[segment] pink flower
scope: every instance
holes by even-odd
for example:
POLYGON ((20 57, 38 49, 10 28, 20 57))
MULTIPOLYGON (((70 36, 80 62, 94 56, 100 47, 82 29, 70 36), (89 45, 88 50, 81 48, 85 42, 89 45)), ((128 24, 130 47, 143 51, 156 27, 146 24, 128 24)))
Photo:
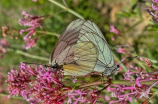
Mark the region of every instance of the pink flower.
POLYGON ((86 89, 81 89, 79 90, 72 91, 74 90, 72 90, 68 92, 68 99, 67 104, 72 104, 72 100, 73 101, 75 101, 73 104, 78 104, 79 102, 84 104, 87 103, 95 104, 97 102, 97 98, 98 99, 103 97, 101 95, 97 95, 96 91, 98 90, 93 90, 89 89, 85 90, 86 89))
POLYGON ((152 0, 153 3, 158 3, 158 0, 152 0))
POLYGON ((149 59, 140 57, 140 60, 147 64, 148 66, 152 66, 152 64, 150 60, 149 59))
POLYGON ((6 37, 7 35, 7 33, 6 33, 8 29, 8 27, 6 26, 2 26, 2 33, 3 37, 6 37))
POLYGON ((6 52, 8 47, 9 47, 9 43, 5 40, 7 39, 0 39, 0 59, 3 58, 6 52))
MULTIPOLYGON (((105 97, 102 96, 97 88, 92 89, 86 88, 71 90, 74 88, 64 85, 64 81, 62 79, 63 77, 58 70, 49 68, 45 69, 41 64, 39 67, 34 68, 30 66, 23 63, 21 63, 19 70, 20 71, 15 70, 17 71, 12 70, 8 75, 8 80, 6 81, 8 84, 8 89, 10 94, 9 97, 12 96, 10 95, 16 96, 20 95, 32 104, 36 104, 40 102, 43 104, 61 104, 65 103, 70 104, 74 103, 72 104, 84 103, 82 104, 89 103, 94 104, 98 102, 97 100, 100 98, 101 98, 106 101, 105 97)), ((107 97, 106 97, 107 99, 109 98, 107 97)))
POLYGON ((0 45, 5 47, 9 47, 9 44, 6 39, 0 39, 0 45))
POLYGON ((18 32, 19 34, 19 31, 14 29, 10 27, 4 26, 2 26, 2 33, 3 37, 7 37, 8 35, 12 40, 14 35, 16 40, 17 39, 18 39, 19 36, 18 32), (18 34, 18 35, 17 35, 17 34, 18 34))
POLYGON ((110 32, 115 33, 117 35, 110 38, 113 40, 114 41, 116 37, 121 36, 119 31, 113 26, 115 25, 110 25, 110 32))
MULTIPOLYGON (((153 72, 146 72, 145 74, 141 68, 135 67, 134 68, 131 64, 131 68, 127 69, 129 70, 124 74, 124 80, 127 81, 126 84, 128 83, 128 85, 118 84, 113 84, 109 87, 107 88, 108 92, 111 92, 111 97, 113 97, 117 98, 117 100, 111 101, 110 100, 110 104, 116 104, 114 103, 124 104, 128 104, 130 101, 131 103, 133 98, 135 101, 136 102, 139 98, 143 98, 143 97, 147 99, 150 99, 150 96, 149 96, 152 92, 151 93, 151 88, 155 86, 158 82, 158 71, 156 70, 153 72), (143 83, 148 81, 149 82, 153 81, 153 83, 151 86, 149 83, 149 85, 145 83, 144 85, 143 83), (134 82, 136 83, 133 83, 134 82), (131 83, 133 84, 130 84, 131 83)), ((148 66, 153 67, 150 60, 145 58, 141 58, 139 59, 148 65, 148 66)), ((151 99, 153 97, 152 95, 151 99)))
MULTIPOLYGON (((147 72, 141 68, 135 67, 131 65, 130 67, 124 75, 120 80, 113 81, 114 85, 110 83, 107 77, 107 83, 105 84, 101 84, 105 86, 102 90, 98 89, 97 85, 92 86, 94 82, 88 84, 82 85, 85 81, 77 81, 78 79, 74 77, 70 77, 66 76, 66 79, 62 79, 64 78, 62 74, 61 70, 46 68, 45 68, 41 65, 37 67, 34 68, 30 66, 23 63, 21 63, 19 70, 19 71, 12 70, 8 74, 8 80, 6 81, 8 84, 8 89, 10 94, 9 96, 13 95, 16 96, 20 95, 28 101, 32 103, 32 104, 36 104, 40 102, 43 104, 61 104, 65 103, 70 104, 74 104, 83 103, 81 104, 90 103, 92 104, 99 103, 98 99, 103 99, 104 101, 109 100, 109 104, 127 104, 130 102, 136 102, 140 99, 144 98, 147 99, 151 99, 154 95, 154 91, 153 92, 152 88, 155 87, 158 82, 158 71, 156 70, 152 72, 147 72), (71 80, 74 86, 74 83, 79 82, 81 83, 81 86, 74 87, 71 86, 70 81, 71 80), (101 93, 104 89, 105 91, 107 87, 106 95, 101 93), (151 97, 149 94, 153 94, 151 97)), ((150 60, 148 59, 140 58, 143 62, 147 64, 148 66, 153 67, 150 60)), ((99 83, 96 80, 95 84, 99 83)), ((145 100, 146 103, 149 100, 145 100)), ((95 73, 91 74, 92 75, 95 73)))
POLYGON ((143 86, 141 85, 139 79, 140 81, 140 77, 139 76, 136 80, 136 84, 140 87, 143 86))
POLYGON ((110 100, 110 97, 106 95, 105 94, 105 99, 108 100, 110 100))
POLYGON ((47 69, 47 70, 42 66, 34 68, 33 68, 28 65, 23 64, 25 63, 21 63, 20 69, 21 70, 17 71, 12 70, 8 75, 8 79, 6 82, 10 84, 8 84, 8 88, 10 95, 8 96, 15 95, 22 95, 26 100, 31 102, 34 103, 41 102, 44 104, 48 104, 52 103, 59 104, 63 104, 64 101, 67 96, 68 95, 64 92, 67 92, 67 90, 72 90, 70 89, 72 88, 63 86, 62 82, 60 80, 61 77, 60 76, 55 69, 53 70, 47 69), (31 79, 33 78, 34 80, 31 79))
POLYGON ((16 70, 17 71, 11 70, 12 71, 8 73, 8 80, 5 81, 8 83, 9 83, 8 88, 10 94, 9 97, 12 95, 17 96, 21 94, 23 90, 25 90, 29 87, 28 84, 30 81, 30 75, 29 74, 21 73, 16 70))
POLYGON ((155 7, 153 3, 152 5, 152 9, 155 10, 153 11, 158 10, 158 7, 156 5, 155 7))
POLYGON ((158 11, 157 13, 158 8, 156 5, 155 7, 155 2, 156 4, 157 5, 158 1, 156 0, 152 0, 153 4, 152 2, 151 8, 152 10, 147 9, 147 12, 152 16, 152 20, 155 22, 158 22, 158 11))
POLYGON ((21 35, 23 32, 29 31, 27 35, 24 37, 27 38, 27 37, 31 38, 33 34, 34 35, 35 34, 35 30, 38 26, 39 27, 42 29, 42 23, 43 17, 42 16, 38 16, 34 15, 36 16, 28 14, 24 11, 23 10, 21 14, 24 16, 24 19, 19 19, 19 24, 22 25, 31 27, 27 29, 22 29, 20 32, 21 35))
POLYGON ((125 48, 118 48, 117 52, 119 53, 128 54, 125 48))
POLYGON ((33 39, 29 38, 25 38, 24 41, 25 41, 27 45, 24 45, 24 48, 27 49, 28 49, 35 46, 36 44, 37 38, 33 39))
POLYGON ((110 25, 110 32, 112 32, 118 35, 120 35, 120 32, 113 26, 115 25, 110 25))
POLYGON ((34 36, 36 32, 36 28, 40 27, 42 30, 42 21, 46 18, 43 16, 39 16, 27 14, 25 11, 22 11, 21 15, 25 18, 21 19, 19 19, 19 24, 25 26, 30 27, 26 29, 21 29, 20 34, 23 34, 24 32, 28 32, 23 38, 24 40, 27 44, 28 45, 23 47, 26 49, 36 46, 35 45, 35 43, 38 38, 33 39, 29 39, 33 37, 31 36, 34 36))

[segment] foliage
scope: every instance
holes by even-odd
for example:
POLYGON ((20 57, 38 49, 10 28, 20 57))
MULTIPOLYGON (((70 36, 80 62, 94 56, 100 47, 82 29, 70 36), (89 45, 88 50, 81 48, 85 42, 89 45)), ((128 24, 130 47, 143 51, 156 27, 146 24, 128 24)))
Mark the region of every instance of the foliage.
MULTIPOLYGON (((156 20, 156 10, 153 8, 148 10, 145 8, 150 8, 152 4, 150 0, 146 1, 140 0, 116 0, 93 0, 93 2, 89 0, 65 0, 66 4, 64 4, 63 0, 58 0, 56 5, 53 1, 55 0, 38 0, 35 2, 31 0, 26 1, 18 0, 14 1, 6 0, 0 0, 0 10, 1 16, 0 21, 0 26, 4 26, 1 31, 0 39, 5 39, 4 41, 0 40, 0 76, 2 80, 0 83, 3 86, 0 88, 1 96, 5 96, 8 92, 6 88, 7 85, 3 83, 7 78, 7 73, 12 69, 18 69, 21 62, 36 63, 44 65, 48 64, 50 54, 54 46, 58 39, 59 34, 61 34, 67 25, 73 20, 77 18, 83 18, 86 20, 90 20, 97 24, 97 25, 101 30, 110 46, 116 63, 120 63, 121 61, 125 60, 121 66, 120 70, 117 74, 113 76, 113 79, 124 79, 123 74, 128 71, 131 65, 141 67, 146 73, 154 71, 158 68, 157 63, 158 55, 157 28, 158 24, 156 20), (31 34, 31 38, 35 40, 31 47, 27 49, 23 47, 33 40, 29 40, 24 39, 30 30, 25 31, 31 26, 36 28, 31 28, 31 34), (152 64, 147 66, 141 61, 137 58, 130 58, 137 55, 151 60, 152 64), (34 25, 23 24, 21 25, 18 23, 19 19, 28 21, 38 23, 38 26, 34 24, 34 25), (110 26, 115 27, 117 32, 112 32, 110 26), (21 14, 22 10, 26 12, 23 16, 21 14), (26 30, 20 33, 21 29, 26 30), (26 18, 26 14, 29 14, 28 18, 26 18), (60 5, 64 5, 63 9, 60 5)), ((18 97, 10 97, 15 99, 9 99, 2 97, 0 103, 6 99, 6 104, 12 104, 12 101, 16 103, 18 98, 20 102, 25 103, 18 97)), ((153 99, 150 100, 150 104, 156 102, 156 90, 151 91, 155 91, 155 95, 153 99)), ((139 99, 138 102, 148 101, 148 99, 139 99)), ((78 86, 78 83, 72 84, 68 86, 78 86)), ((103 91, 104 94, 111 95, 107 91, 103 91)), ((66 77, 68 82, 71 82, 70 77, 66 77)), ((91 77, 86 78, 86 82, 91 79, 91 77)), ((76 80, 82 80, 82 77, 76 80)), ((100 85, 99 89, 104 86, 100 85)), ((153 5, 156 5, 156 1, 155 2, 153 5)), ((157 88, 156 84, 154 88, 157 88)), ((111 83, 116 83, 115 81, 111 83)), ((136 76, 133 76, 134 79, 136 76)), ((103 100, 100 100, 101 103, 103 100)), ((109 101, 106 101, 107 104, 109 101)), ((152 85, 153 83, 148 85, 152 85)), ((134 104, 134 102, 130 103, 134 104)))

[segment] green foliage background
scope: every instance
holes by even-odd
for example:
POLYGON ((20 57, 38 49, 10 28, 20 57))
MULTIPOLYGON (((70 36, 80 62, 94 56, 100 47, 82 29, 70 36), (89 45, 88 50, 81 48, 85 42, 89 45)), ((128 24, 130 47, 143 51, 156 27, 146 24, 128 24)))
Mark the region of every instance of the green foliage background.
MULTIPOLYGON (((158 68, 157 64, 158 54, 158 24, 151 21, 151 16, 147 13, 146 8, 148 8, 152 5, 150 0, 142 1, 144 0, 65 0, 69 8, 80 14, 84 19, 94 21, 92 22, 96 23, 103 33, 109 44, 114 54, 115 61, 119 63, 120 61, 125 55, 116 53, 117 45, 125 45, 127 44, 131 46, 127 48, 129 54, 133 56, 138 55, 151 59, 155 67, 158 68), (122 36, 117 38, 114 42, 110 38, 116 34, 114 34, 109 32, 109 28, 110 24, 114 24, 114 26, 120 31, 122 36)), ((8 26, 18 30, 28 27, 19 26, 18 21, 21 17, 21 12, 25 10, 28 14, 37 15, 51 15, 51 17, 44 20, 43 27, 42 31, 48 31, 57 34, 61 34, 62 32, 71 21, 78 18, 74 15, 67 11, 52 3, 48 0, 38 0, 36 3, 31 0, 0 0, 0 26, 8 26)), ((57 40, 56 36, 45 34, 46 35, 37 33, 34 37, 44 35, 37 41, 36 46, 30 49, 26 50, 23 49, 24 42, 22 37, 27 34, 23 34, 17 39, 11 39, 7 36, 7 41, 11 44, 5 55, 0 61, 0 73, 7 79, 7 73, 11 68, 17 69, 21 62, 37 63, 42 64, 48 64, 50 54, 57 40), (48 60, 40 60, 39 58, 33 58, 32 56, 28 57, 25 53, 35 56, 43 57, 48 60)), ((9 104, 21 104, 28 103, 23 100, 18 100, 20 99, 15 100, 14 98, 10 100, 5 97, 0 97, 1 101, 0 102, 2 104, 9 104)), ((145 68, 144 64, 134 58, 135 61, 129 61, 126 66, 133 64, 134 66, 136 62, 139 67, 145 68)), ((1 93, 7 94, 6 88, 6 84, 1 87, 4 89, 1 93)), ((63 0, 58 0, 57 3, 64 5, 63 0)), ((19 34, 14 34, 15 37, 19 34)), ((36 29, 41 31, 40 28, 36 29)), ((1 34, 0 38, 3 38, 1 34)), ((6 96, 1 94, 0 96, 6 96)))

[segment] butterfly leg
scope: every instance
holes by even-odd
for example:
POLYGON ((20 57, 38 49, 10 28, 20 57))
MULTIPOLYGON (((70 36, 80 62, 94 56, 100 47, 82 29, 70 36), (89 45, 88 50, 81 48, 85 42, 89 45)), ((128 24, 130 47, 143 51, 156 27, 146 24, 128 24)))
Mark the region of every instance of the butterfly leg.
MULTIPOLYGON (((108 85, 107 85, 103 88, 100 90, 95 93, 98 94, 99 94, 104 90, 110 86, 112 82, 110 78, 107 80, 108 85)), ((105 84, 105 83, 104 82, 104 84, 105 84)))

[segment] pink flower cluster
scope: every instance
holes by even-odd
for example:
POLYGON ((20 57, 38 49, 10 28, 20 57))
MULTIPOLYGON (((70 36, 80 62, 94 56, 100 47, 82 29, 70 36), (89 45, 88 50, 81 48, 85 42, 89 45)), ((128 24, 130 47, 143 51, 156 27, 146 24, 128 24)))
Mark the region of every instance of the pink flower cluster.
POLYGON ((68 104, 76 104, 81 103, 85 104, 86 103, 90 103, 94 104, 100 98, 104 99, 104 97, 103 97, 96 92, 98 91, 96 88, 92 89, 84 88, 80 89, 72 90, 72 87, 68 86, 65 86, 63 81, 60 81, 64 78, 63 77, 56 69, 52 70, 51 71, 48 67, 47 69, 42 66, 36 67, 37 68, 32 68, 32 67, 23 63, 21 63, 20 69, 19 71, 15 70, 10 70, 12 71, 8 73, 8 80, 5 81, 8 83, 8 90, 10 94, 9 97, 12 96, 10 95, 16 96, 20 95, 32 104, 37 104, 38 102, 42 102, 42 104, 62 104, 65 102, 68 104))
POLYGON ((26 65, 23 63, 21 63, 20 70, 18 71, 10 70, 12 71, 8 73, 8 80, 5 82, 9 83, 8 85, 8 89, 10 94, 9 97, 12 95, 16 96, 21 95, 28 101, 32 102, 32 103, 36 104, 36 102, 41 102, 44 104, 49 104, 53 103, 58 104, 62 104, 65 98, 66 97, 64 92, 68 90, 71 90, 67 87, 63 86, 62 82, 60 81, 60 77, 56 70, 52 71, 49 69, 46 70, 43 66, 38 67, 34 69, 28 65, 26 65))
POLYGON ((0 39, 0 59, 5 55, 6 51, 9 46, 9 43, 5 40, 7 39, 0 39))
POLYGON ((34 35, 35 35, 35 30, 38 26, 39 27, 42 29, 42 20, 44 19, 43 16, 39 16, 27 14, 25 11, 22 11, 21 15, 25 18, 21 19, 19 19, 19 24, 21 25, 28 26, 31 28, 25 29, 21 29, 20 34, 22 34, 24 32, 28 32, 24 38, 23 37, 24 41, 28 44, 23 47, 26 49, 30 48, 34 46, 35 46, 35 41, 36 43, 37 38, 32 39, 31 37, 34 35))
MULTIPOLYGON (((126 73, 123 74, 124 78, 124 80, 118 80, 120 84, 116 84, 115 80, 111 85, 107 83, 103 85, 107 86, 102 89, 103 90, 98 90, 96 86, 92 87, 93 88, 88 87, 84 87, 79 89, 72 90, 74 89, 73 87, 64 85, 68 83, 66 80, 62 81, 64 78, 60 72, 61 71, 59 71, 55 69, 51 70, 50 68, 45 68, 41 66, 34 68, 30 66, 23 63, 21 63, 20 70, 18 71, 12 70, 8 74, 8 80, 6 81, 8 84, 8 89, 10 94, 9 97, 12 95, 16 96, 20 95, 32 104, 37 104, 38 102, 42 102, 42 104, 61 104, 65 103, 70 104, 74 104, 83 103, 81 104, 90 103, 92 104, 99 103, 98 99, 102 99, 105 101, 110 100, 108 104, 127 104, 130 102, 136 102, 139 100, 146 103, 147 104, 151 98, 155 96, 153 89, 158 82, 158 72, 152 65, 151 61, 148 59, 144 58, 140 58, 140 60, 147 64, 150 68, 154 69, 155 70, 151 72, 147 72, 141 68, 131 66, 126 73), (103 95, 101 93, 104 89, 105 91, 107 87, 108 94, 109 93, 111 93, 111 96, 103 95), (146 100, 142 100, 142 98, 144 99, 146 100)), ((74 79, 74 83, 78 82, 83 83, 74 78, 72 78, 72 83, 74 79)))
MULTIPOLYGON (((151 90, 157 83, 158 85, 158 71, 148 72, 142 72, 144 71, 140 68, 131 66, 128 70, 124 75, 124 80, 127 81, 125 85, 123 84, 113 84, 107 89, 110 93, 111 91, 111 97, 117 98, 119 100, 111 101, 110 100, 110 104, 116 104, 114 103, 123 104, 128 104, 129 102, 133 102, 133 99, 136 103, 138 99, 144 98, 148 100, 152 98, 154 95, 153 91, 151 90), (149 83, 150 81, 150 84, 147 84, 147 82, 149 83)), ((150 61, 150 60, 145 58, 141 58, 141 60, 147 64, 149 66, 151 66, 150 61)))
POLYGON ((152 10, 147 9, 148 12, 151 16, 152 14, 152 19, 154 22, 158 22, 157 18, 158 20, 158 14, 157 9, 158 11, 158 6, 155 6, 158 4, 158 0, 152 0, 152 4, 151 8, 152 10))
POLYGON ((18 39, 19 35, 19 31, 18 31, 13 28, 5 26, 2 26, 2 36, 5 37, 9 36, 11 39, 16 38, 14 39, 18 39))

